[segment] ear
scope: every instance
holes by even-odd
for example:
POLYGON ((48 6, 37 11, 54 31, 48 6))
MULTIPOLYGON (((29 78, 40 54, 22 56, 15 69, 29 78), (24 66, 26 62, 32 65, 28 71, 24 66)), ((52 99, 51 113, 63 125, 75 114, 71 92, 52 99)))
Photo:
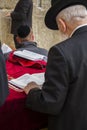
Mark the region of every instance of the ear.
POLYGON ((59 18, 58 21, 59 28, 61 32, 65 33, 67 28, 65 21, 63 19, 59 18))
POLYGON ((21 44, 21 40, 17 35, 16 39, 19 44, 21 44))
POLYGON ((29 37, 30 41, 34 41, 34 36, 32 30, 29 35, 29 37))

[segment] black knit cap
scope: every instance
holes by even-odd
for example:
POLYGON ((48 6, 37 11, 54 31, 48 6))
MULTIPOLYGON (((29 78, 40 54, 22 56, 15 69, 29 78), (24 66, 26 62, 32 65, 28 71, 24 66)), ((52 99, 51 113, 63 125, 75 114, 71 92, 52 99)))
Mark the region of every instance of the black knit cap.
POLYGON ((30 32, 30 29, 28 25, 22 25, 17 29, 17 33, 20 38, 24 38, 28 36, 30 32))

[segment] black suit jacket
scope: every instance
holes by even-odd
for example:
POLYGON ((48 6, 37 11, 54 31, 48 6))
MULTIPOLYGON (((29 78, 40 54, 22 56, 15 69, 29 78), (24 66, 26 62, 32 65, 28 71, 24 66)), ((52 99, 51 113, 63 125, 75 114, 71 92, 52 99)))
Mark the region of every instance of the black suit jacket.
POLYGON ((15 7, 14 11, 11 13, 12 22, 11 27, 11 33, 16 35, 17 34, 17 30, 20 25, 29 25, 27 26, 32 27, 32 16, 33 4, 32 0, 19 0, 15 7))
POLYGON ((1 48, 0 49, 0 106, 4 103, 7 97, 8 93, 8 85, 7 76, 6 72, 5 63, 4 57, 2 53, 1 48))
POLYGON ((45 82, 43 85, 42 90, 38 89, 32 89, 28 95, 27 102, 27 107, 40 112, 47 113, 48 115, 48 130, 87 130, 87 26, 84 26, 75 31, 75 32, 72 37, 65 41, 52 47, 49 52, 48 56, 48 60, 46 72, 45 77, 45 82))

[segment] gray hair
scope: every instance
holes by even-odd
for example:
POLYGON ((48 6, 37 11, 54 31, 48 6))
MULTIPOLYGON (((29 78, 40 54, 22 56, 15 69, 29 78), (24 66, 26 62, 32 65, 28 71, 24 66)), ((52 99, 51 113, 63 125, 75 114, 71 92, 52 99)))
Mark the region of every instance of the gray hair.
POLYGON ((70 19, 72 23, 74 21, 78 21, 82 20, 80 21, 87 19, 87 11, 85 6, 81 5, 74 5, 69 7, 68 7, 59 12, 59 13, 56 18, 56 19, 61 18, 67 21, 70 21, 70 19))

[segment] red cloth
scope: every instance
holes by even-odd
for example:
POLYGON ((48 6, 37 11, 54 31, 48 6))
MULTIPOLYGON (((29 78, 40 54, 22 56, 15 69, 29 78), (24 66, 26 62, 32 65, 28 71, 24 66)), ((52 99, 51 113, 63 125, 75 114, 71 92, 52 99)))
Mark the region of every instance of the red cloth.
POLYGON ((43 114, 30 110, 25 107, 25 103, 26 95, 22 92, 18 92, 11 89, 10 88, 10 93, 5 103, 0 109, 0 129, 3 130, 36 130, 45 126, 47 119, 45 114, 43 114))
MULTIPOLYGON (((3 130, 36 130, 41 128, 44 127, 47 122, 47 116, 44 114, 33 111, 25 107, 26 96, 24 92, 18 92, 10 88, 10 93, 5 103, 0 109, 0 129, 3 130)), ((6 67, 8 75, 10 75, 10 76, 15 78, 18 77, 23 74, 27 72, 31 74, 34 73, 44 72, 46 70, 44 69, 43 69, 39 70, 41 69, 30 68, 24 67, 19 64, 14 63, 14 65, 12 62, 8 61, 6 63, 6 67)))
POLYGON ((36 68, 32 68, 21 66, 21 65, 17 63, 13 63, 9 61, 6 61, 6 66, 7 74, 15 78, 16 78, 26 73, 32 74, 35 73, 45 72, 45 68, 41 69, 43 68, 40 69, 36 68))
POLYGON ((44 69, 42 68, 46 67, 46 61, 42 60, 33 61, 29 60, 16 56, 12 53, 14 53, 14 51, 12 51, 9 56, 8 60, 13 63, 19 63, 21 66, 26 67, 30 67, 42 69, 40 68, 44 69))

